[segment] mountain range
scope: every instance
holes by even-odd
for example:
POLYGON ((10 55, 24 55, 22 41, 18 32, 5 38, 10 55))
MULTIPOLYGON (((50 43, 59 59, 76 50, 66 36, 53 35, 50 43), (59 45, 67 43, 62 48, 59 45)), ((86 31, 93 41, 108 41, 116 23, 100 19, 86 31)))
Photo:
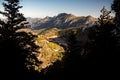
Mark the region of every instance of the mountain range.
POLYGON ((72 14, 62 13, 61 13, 56 16, 52 17, 48 17, 48 16, 44 18, 35 18, 37 19, 28 18, 28 21, 31 23, 32 29, 37 30, 45 28, 45 29, 52 28, 64 29, 72 27, 76 27, 85 26, 86 25, 87 26, 95 23, 96 20, 97 22, 97 18, 95 18, 91 16, 76 16, 72 14))
MULTIPOLYGON (((73 27, 82 27, 80 26, 86 27, 94 25, 94 24, 97 20, 97 18, 93 17, 89 15, 90 16, 76 16, 72 14, 62 13, 61 13, 56 16, 50 17, 48 16, 44 18, 35 18, 27 17, 27 20, 30 24, 32 29, 34 30, 47 29, 52 28, 65 29, 73 27)), ((0 18, 3 20, 6 20, 4 19, 0 18)))

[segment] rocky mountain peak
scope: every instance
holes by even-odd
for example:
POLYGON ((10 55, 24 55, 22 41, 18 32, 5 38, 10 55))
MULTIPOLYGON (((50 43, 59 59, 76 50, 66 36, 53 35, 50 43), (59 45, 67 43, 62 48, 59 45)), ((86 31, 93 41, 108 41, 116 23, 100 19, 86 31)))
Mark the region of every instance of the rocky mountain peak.
POLYGON ((96 18, 95 18, 91 16, 80 16, 78 17, 72 14, 62 13, 61 13, 56 16, 52 17, 48 17, 48 16, 36 22, 34 26, 33 25, 33 29, 37 29, 48 28, 58 28, 63 29, 73 27, 77 27, 82 26, 88 24, 90 24, 96 21, 96 18))

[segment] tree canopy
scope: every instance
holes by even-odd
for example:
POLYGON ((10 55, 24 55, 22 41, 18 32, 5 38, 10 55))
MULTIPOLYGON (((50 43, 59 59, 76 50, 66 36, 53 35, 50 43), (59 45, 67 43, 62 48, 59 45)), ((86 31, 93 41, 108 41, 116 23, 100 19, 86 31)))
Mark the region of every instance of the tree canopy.
POLYGON ((12 74, 14 75, 10 77, 14 80, 14 79, 18 80, 27 77, 27 72, 28 74, 27 68, 35 68, 35 65, 39 65, 40 62, 39 61, 37 58, 39 46, 35 44, 35 37, 37 37, 38 36, 34 35, 30 32, 26 32, 23 30, 22 29, 29 27, 29 25, 27 21, 26 23, 26 19, 23 14, 19 12, 19 9, 23 7, 21 6, 19 6, 19 0, 4 0, 3 7, 4 5, 4 11, 0 11, 0 15, 1 14, 6 17, 6 20, 0 20, 0 45, 1 57, 3 57, 2 64, 4 69, 7 75, 12 74), (15 78, 15 74, 16 76, 18 78, 15 78), (9 64, 11 65, 8 65, 9 64))

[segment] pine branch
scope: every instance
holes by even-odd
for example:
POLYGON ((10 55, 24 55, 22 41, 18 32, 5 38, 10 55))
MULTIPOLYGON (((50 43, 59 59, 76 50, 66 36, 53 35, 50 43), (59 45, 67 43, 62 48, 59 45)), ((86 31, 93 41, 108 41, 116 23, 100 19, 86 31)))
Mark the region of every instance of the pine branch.
POLYGON ((6 17, 9 15, 7 14, 9 13, 0 11, 0 15, 1 14, 6 17))
POLYGON ((5 22, 0 19, 0 25, 5 25, 5 22))

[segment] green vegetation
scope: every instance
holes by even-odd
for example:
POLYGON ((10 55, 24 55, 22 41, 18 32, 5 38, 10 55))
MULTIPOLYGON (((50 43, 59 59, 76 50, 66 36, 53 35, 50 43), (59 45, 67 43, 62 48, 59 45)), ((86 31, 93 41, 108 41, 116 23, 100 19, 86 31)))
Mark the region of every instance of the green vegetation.
POLYGON ((50 38, 51 37, 57 35, 56 33, 58 33, 53 29, 54 30, 51 29, 49 30, 48 30, 40 34, 39 35, 37 39, 36 40, 37 43, 40 47, 41 45, 40 51, 41 53, 38 57, 38 59, 43 63, 40 65, 35 67, 36 71, 42 72, 41 71, 46 68, 47 68, 52 65, 54 65, 54 62, 59 61, 61 61, 63 58, 64 54, 62 54, 66 52, 65 51, 63 47, 53 42, 50 42, 48 39, 48 34, 50 38), (49 33, 52 31, 52 34, 49 33))
POLYGON ((60 29, 55 28, 52 28, 50 29, 45 30, 39 34, 43 34, 46 38, 50 38, 55 36, 58 37, 59 37, 59 34, 58 34, 60 30, 60 29))

